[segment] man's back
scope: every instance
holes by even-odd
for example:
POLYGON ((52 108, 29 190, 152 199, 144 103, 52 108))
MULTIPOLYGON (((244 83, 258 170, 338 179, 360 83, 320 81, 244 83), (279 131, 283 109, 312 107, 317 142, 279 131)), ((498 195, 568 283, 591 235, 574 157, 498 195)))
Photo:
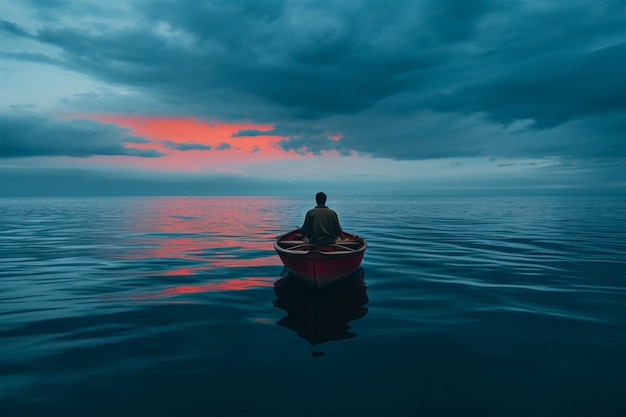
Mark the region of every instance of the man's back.
POLYGON ((303 233, 309 240, 312 244, 332 244, 341 235, 342 231, 337 214, 332 210, 324 205, 318 205, 318 206, 308 211, 306 215, 304 224, 301 229, 303 233))

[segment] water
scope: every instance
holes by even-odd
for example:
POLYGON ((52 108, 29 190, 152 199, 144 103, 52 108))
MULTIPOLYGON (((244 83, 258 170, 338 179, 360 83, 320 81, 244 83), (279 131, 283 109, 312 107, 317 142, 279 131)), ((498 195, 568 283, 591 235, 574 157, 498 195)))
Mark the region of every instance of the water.
POLYGON ((0 199, 0 416, 155 416, 188 415, 243 416, 256 415, 297 416, 624 416, 626 411, 626 199, 618 197, 400 198, 331 199, 345 229, 366 237, 369 246, 359 275, 325 296, 302 291, 284 272, 271 244, 275 236, 300 224, 311 199, 263 197, 195 198, 0 199))

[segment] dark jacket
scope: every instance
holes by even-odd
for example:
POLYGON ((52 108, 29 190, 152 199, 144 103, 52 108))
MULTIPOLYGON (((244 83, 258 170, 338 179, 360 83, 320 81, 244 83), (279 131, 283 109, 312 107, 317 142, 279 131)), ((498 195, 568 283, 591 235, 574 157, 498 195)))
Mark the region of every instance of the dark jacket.
POLYGON ((304 223, 301 230, 305 236, 309 239, 310 243, 317 244, 332 244, 341 235, 342 231, 337 214, 329 208, 323 205, 319 205, 307 212, 304 223))

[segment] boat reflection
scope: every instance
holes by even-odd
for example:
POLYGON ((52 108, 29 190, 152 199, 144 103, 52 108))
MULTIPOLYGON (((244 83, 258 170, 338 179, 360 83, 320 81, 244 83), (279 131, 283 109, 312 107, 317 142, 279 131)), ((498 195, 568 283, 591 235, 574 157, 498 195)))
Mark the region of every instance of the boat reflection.
POLYGON ((368 310, 365 305, 369 300, 367 296, 363 269, 359 267, 357 271, 342 280, 322 289, 313 289, 288 272, 274 284, 274 292, 278 299, 274 301, 274 306, 287 311, 287 315, 276 323, 293 331, 312 345, 355 337, 356 333, 350 331, 349 322, 359 319, 365 316, 368 310))

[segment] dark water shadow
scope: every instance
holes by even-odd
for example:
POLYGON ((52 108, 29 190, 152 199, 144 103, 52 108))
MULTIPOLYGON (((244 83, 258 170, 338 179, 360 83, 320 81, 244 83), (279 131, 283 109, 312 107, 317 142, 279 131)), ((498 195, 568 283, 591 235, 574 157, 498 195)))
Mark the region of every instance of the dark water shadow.
POLYGON ((356 333, 350 331, 349 322, 359 319, 365 316, 368 310, 365 305, 369 300, 366 293, 366 285, 364 279, 364 270, 360 267, 356 272, 336 283, 321 289, 313 289, 288 272, 274 284, 274 292, 278 299, 274 301, 274 306, 287 311, 287 315, 276 323, 293 331, 312 345, 356 337, 356 333))

